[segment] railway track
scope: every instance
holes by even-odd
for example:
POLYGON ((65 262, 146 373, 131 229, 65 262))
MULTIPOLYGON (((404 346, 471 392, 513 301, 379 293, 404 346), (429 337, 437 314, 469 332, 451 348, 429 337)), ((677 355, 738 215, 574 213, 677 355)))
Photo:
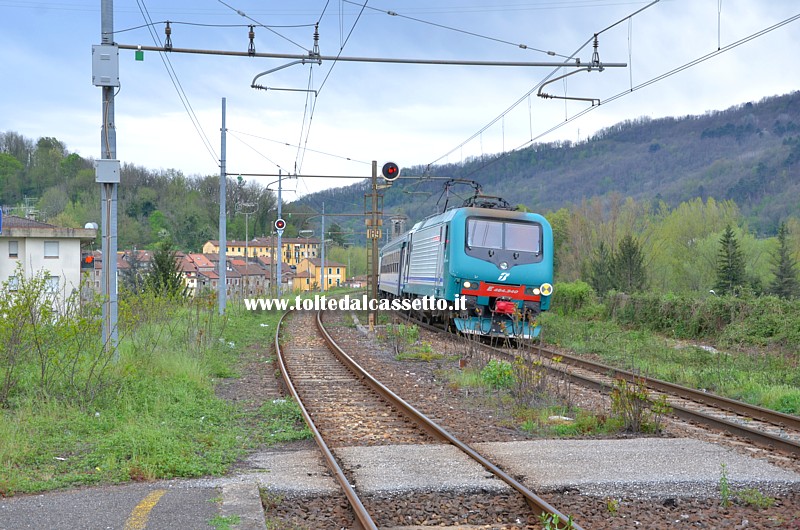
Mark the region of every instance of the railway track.
MULTIPOLYGON (((500 525, 493 520, 491 528, 536 528, 541 517, 561 521, 557 528, 567 528, 567 517, 516 480, 408 404, 367 373, 335 343, 324 327, 320 313, 295 312, 288 327, 288 337, 284 335, 286 315, 281 319, 275 341, 280 369, 289 391, 296 400, 330 471, 341 487, 354 513, 354 528, 377 529, 375 514, 384 512, 370 500, 363 500, 336 455, 337 449, 352 446, 399 444, 410 445, 450 444, 466 454, 495 477, 501 480, 516 492, 515 509, 509 510, 510 520, 500 525)), ((443 521, 413 520, 412 515, 402 517, 406 524, 424 525, 429 522, 439 527, 443 521)), ((420 502, 431 503, 431 496, 423 496, 420 502)), ((569 528, 580 530, 580 526, 573 522, 569 528)), ((408 514, 420 512, 408 506, 408 514)))
MULTIPOLYGON (((796 458, 800 457, 800 417, 779 412, 723 397, 715 394, 644 376, 540 346, 536 346, 511 350, 481 344, 498 356, 513 361, 518 354, 524 353, 528 360, 548 361, 558 356, 559 363, 543 362, 542 366, 567 378, 573 382, 606 393, 610 392, 616 380, 623 379, 629 383, 641 382, 649 389, 651 399, 655 401, 663 397, 672 410, 671 414, 686 421, 707 426, 734 435, 742 437, 757 445, 788 454, 796 458)), ((399 314, 421 326, 437 333, 445 333, 446 331, 403 314, 399 314)))

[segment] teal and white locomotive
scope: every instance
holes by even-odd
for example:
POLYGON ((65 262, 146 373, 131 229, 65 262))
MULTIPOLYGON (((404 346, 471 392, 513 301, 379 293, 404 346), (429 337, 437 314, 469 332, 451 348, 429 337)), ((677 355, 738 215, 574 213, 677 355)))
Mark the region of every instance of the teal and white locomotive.
POLYGON ((461 333, 495 337, 530 338, 538 335, 537 316, 549 308, 553 287, 553 238, 551 226, 542 215, 514 210, 502 199, 476 194, 461 206, 427 218, 383 247, 380 252, 379 290, 382 297, 408 299, 431 297, 449 302, 420 315, 428 321, 441 323, 453 323, 461 333), (459 296, 463 304, 455 305, 459 296))

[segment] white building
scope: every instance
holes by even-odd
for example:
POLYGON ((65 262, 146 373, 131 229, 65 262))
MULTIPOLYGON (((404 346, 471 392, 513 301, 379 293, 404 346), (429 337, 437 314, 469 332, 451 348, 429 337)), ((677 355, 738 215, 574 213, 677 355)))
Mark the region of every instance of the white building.
POLYGON ((81 243, 95 241, 97 229, 63 228, 29 219, 13 216, 2 216, 0 227, 0 283, 8 282, 9 290, 13 292, 18 284, 18 265, 22 266, 23 273, 27 278, 44 270, 48 290, 58 294, 59 307, 63 308, 64 303, 74 290, 80 288, 81 276, 81 243))

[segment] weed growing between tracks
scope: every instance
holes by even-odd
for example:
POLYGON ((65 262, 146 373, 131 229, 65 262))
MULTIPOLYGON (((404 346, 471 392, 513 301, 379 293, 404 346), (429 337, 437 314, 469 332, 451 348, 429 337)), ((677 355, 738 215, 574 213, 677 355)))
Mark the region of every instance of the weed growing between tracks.
MULTIPOLYGON (((279 314, 250 312, 231 307, 225 317, 218 316, 215 299, 173 300, 145 294, 123 297, 120 304, 120 326, 119 361, 108 363, 101 390, 89 401, 64 398, 63 394, 41 391, 37 358, 16 357, 15 382, 4 408, 0 410, 0 496, 79 485, 222 474, 248 448, 294 436, 304 437, 289 404, 270 404, 256 411, 246 411, 214 395, 216 380, 235 376, 237 359, 252 344, 270 345, 279 314), (266 418, 273 422, 265 431, 259 425, 266 418)), ((48 329, 53 338, 43 350, 57 357, 69 354, 58 349, 72 347, 55 329, 48 329)), ((98 332, 85 339, 102 345, 98 332)))

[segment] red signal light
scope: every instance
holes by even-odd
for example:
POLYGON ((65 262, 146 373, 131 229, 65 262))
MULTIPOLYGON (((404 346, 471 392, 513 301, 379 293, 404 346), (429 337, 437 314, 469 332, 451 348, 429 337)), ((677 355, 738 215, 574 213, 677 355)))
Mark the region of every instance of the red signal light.
POLYGON ((391 162, 387 162, 382 169, 382 174, 384 179, 388 181, 393 181, 399 177, 400 171, 399 167, 395 163, 391 162))
POLYGON ((91 254, 86 254, 82 257, 81 262, 81 268, 86 269, 92 269, 94 266, 94 256, 91 254))
POLYGON ((275 228, 278 230, 284 230, 286 227, 286 223, 284 219, 280 218, 275 221, 275 228))

